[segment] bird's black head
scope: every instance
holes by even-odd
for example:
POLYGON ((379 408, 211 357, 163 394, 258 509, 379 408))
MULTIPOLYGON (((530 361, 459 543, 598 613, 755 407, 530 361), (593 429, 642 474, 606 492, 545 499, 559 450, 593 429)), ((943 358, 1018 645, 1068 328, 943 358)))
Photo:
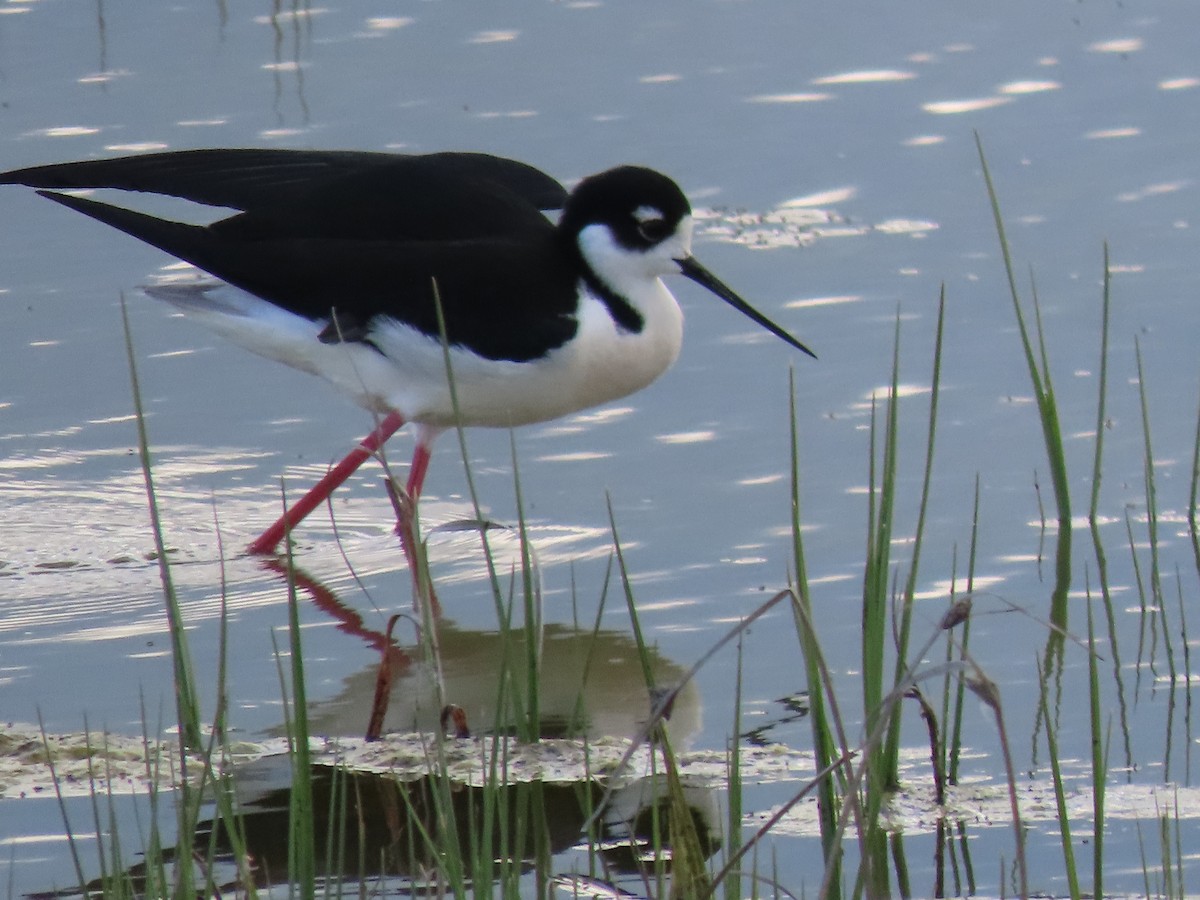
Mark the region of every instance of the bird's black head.
POLYGON ((661 296, 648 287, 662 276, 677 272, 702 285, 766 329, 807 354, 814 355, 807 347, 751 306, 691 256, 693 222, 690 204, 680 188, 665 175, 643 167, 623 166, 583 179, 569 196, 557 231, 581 266, 583 278, 607 305, 615 321, 627 331, 641 331, 645 306, 661 296))
POLYGON ((617 245, 628 251, 647 251, 674 235, 682 222, 691 215, 691 207, 681 189, 668 177, 651 169, 635 166, 621 166, 583 179, 572 192, 565 206, 559 225, 560 232, 573 243, 584 228, 594 225, 607 227, 617 245))

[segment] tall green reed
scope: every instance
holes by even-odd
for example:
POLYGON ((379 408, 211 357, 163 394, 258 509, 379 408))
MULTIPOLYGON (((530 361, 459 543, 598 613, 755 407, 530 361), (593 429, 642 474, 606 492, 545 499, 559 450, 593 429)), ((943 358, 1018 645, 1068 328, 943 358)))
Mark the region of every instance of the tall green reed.
MULTIPOLYGON (((1065 452, 1036 289, 1031 290, 1037 341, 1036 354, 1015 276, 1011 251, 996 189, 989 168, 980 135, 976 131, 975 140, 1003 262, 1013 308, 1017 323, 1026 364, 1038 410, 1056 506, 1057 532, 1055 559, 1055 580, 1051 595, 1051 622, 1064 629, 1068 620, 1067 598, 1071 582, 1071 502, 1065 452)), ((1056 632, 1052 632, 1050 649, 1058 646, 1056 632)))

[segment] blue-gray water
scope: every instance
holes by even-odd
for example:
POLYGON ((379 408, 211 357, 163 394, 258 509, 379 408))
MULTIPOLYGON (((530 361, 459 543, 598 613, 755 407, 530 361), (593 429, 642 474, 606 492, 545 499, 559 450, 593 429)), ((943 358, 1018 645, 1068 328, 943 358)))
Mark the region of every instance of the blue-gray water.
MULTIPOLYGON (((922 639, 941 615, 951 572, 965 572, 975 477, 981 506, 974 654, 1005 694, 1019 756, 1029 765, 1036 675, 1052 574, 1038 506, 1051 503, 1048 471, 973 138, 979 132, 998 188, 1023 290, 1036 282, 1067 444, 1075 515, 1086 513, 1095 429, 1103 241, 1109 241, 1114 273, 1102 510, 1129 692, 1133 763, 1150 779, 1188 781, 1193 735, 1167 685, 1163 641, 1136 681, 1139 604, 1124 526, 1128 513, 1147 580, 1143 438, 1134 345, 1142 350, 1158 490, 1160 559, 1176 663, 1181 668, 1180 593, 1195 633, 1196 568, 1185 532, 1197 393, 1196 147, 1200 144, 1200 70, 1194 42, 1200 12, 1191 3, 896 4, 771 2, 539 3, 506 8, 442 3, 280 8, 265 4, 83 4, 44 0, 0 8, 0 167, 147 150, 213 146, 338 147, 406 151, 477 149, 529 161, 566 182, 623 161, 651 165, 675 176, 706 216, 696 254, 733 287, 817 350, 819 363, 795 354, 686 282, 672 285, 688 316, 681 360, 653 387, 617 405, 514 434, 523 495, 542 563, 548 621, 591 623, 610 560, 606 498, 610 498, 647 633, 677 672, 787 581, 789 569, 788 372, 795 371, 808 561, 817 624, 846 703, 856 698, 870 406, 888 382, 897 316, 901 324, 901 480, 894 550, 903 567, 916 516, 937 298, 944 284, 947 306, 940 420, 915 630, 922 639)), ((142 729, 140 700, 169 709, 167 642, 135 442, 118 297, 127 294, 166 530, 198 661, 215 659, 220 547, 234 551, 274 517, 281 474, 295 492, 371 426, 365 415, 312 378, 246 355, 135 292, 168 258, 15 187, 0 196, 0 716, 65 732, 100 725, 128 734, 142 729)), ((335 503, 348 554, 370 596, 352 582, 326 522, 317 514, 300 536, 299 562, 378 629, 409 597, 377 469, 367 468, 335 503)), ((248 560, 228 561, 234 723, 253 737, 280 721, 269 631, 286 623, 280 583, 248 560)), ((753 724, 781 713, 776 699, 804 687, 791 615, 779 612, 746 635, 744 716, 753 724)), ((485 652, 496 618, 471 537, 435 534, 432 555, 447 616, 485 652)), ((377 659, 371 647, 307 608, 310 699, 336 706, 377 659)), ((474 430, 466 436, 482 502, 494 520, 515 521, 509 434, 474 430)), ((726 651, 702 671, 691 727, 693 747, 724 747, 732 722, 734 654, 726 651)), ((450 435, 439 441, 423 507, 426 526, 470 515, 462 462, 450 435)), ((1083 652, 1072 648, 1062 716, 1064 755, 1086 756, 1083 652)), ((993 728, 984 714, 967 719, 972 771, 996 775, 993 728)), ((1096 569, 1082 528, 1076 546, 1071 627, 1084 631, 1084 592, 1096 569)), ((611 590, 603 625, 623 655, 629 630, 619 591, 611 590)), ((636 719, 637 686, 615 678, 602 707, 636 719)), ((1034 885, 1061 892, 1057 867, 1047 865, 1034 885)), ((808 740, 803 723, 773 733, 795 746, 808 740)), ((41 886, 31 863, 19 868, 19 886, 41 886)), ((398 436, 389 453, 403 463, 411 444, 398 436)), ((22 833, 6 812, 0 842, 22 833)), ((923 740, 915 717, 905 744, 923 740)))

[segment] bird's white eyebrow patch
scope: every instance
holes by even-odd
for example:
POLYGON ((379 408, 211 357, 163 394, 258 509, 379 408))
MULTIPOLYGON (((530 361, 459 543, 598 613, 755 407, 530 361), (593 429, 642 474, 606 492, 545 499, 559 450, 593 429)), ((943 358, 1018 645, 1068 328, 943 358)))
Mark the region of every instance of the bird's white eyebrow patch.
POLYGON ((663 212, 659 208, 651 206, 640 206, 633 211, 633 217, 640 225, 650 221, 663 220, 666 218, 663 212))

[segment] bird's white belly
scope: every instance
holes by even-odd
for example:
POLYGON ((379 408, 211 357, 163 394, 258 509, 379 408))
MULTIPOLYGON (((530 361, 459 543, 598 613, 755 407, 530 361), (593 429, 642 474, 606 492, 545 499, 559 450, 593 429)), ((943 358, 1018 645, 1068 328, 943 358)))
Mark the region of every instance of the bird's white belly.
MULTIPOLYGON (((523 362, 482 359, 461 348, 451 348, 450 361, 461 420, 465 425, 507 427, 545 421, 620 398, 647 386, 675 361, 682 340, 682 315, 674 299, 660 283, 661 299, 654 315, 647 316, 646 327, 639 333, 620 332, 600 302, 590 298, 583 302, 576 336, 570 342, 539 359, 523 362)), ((450 426, 456 422, 441 344, 404 326, 379 331, 374 339, 396 370, 396 389, 393 406, 416 422, 450 426)))
MULTIPOLYGON (((376 412, 396 409, 406 420, 436 426, 453 426, 457 420, 441 342, 395 321, 375 328, 371 336, 375 347, 355 342, 326 344, 317 339, 324 323, 310 321, 226 284, 209 283, 147 287, 149 295, 167 301, 217 333, 255 353, 323 377, 364 407, 376 412)), ((509 427, 548 420, 623 397, 648 385, 672 364, 678 354, 682 337, 682 313, 671 294, 657 280, 645 303, 645 327, 637 333, 619 331, 601 302, 589 297, 582 303, 577 334, 570 342, 540 358, 525 362, 483 359, 458 346, 450 349, 450 365, 462 423, 469 426, 509 427)))

